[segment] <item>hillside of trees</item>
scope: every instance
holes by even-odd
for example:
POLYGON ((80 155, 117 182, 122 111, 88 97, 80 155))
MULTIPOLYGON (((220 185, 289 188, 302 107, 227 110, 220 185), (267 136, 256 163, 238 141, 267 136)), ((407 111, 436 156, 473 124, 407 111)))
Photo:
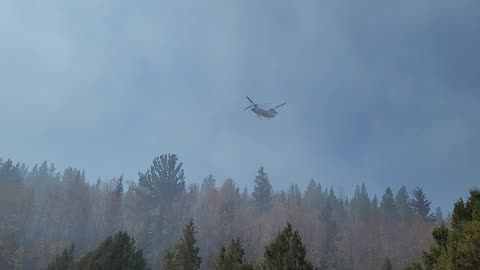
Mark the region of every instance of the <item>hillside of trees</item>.
POLYGON ((84 171, 70 167, 61 172, 47 162, 29 168, 11 160, 0 160, 0 269, 226 269, 281 269, 277 266, 291 263, 283 269, 403 269, 407 267, 418 267, 413 269, 432 269, 428 265, 449 260, 450 253, 440 251, 463 244, 459 231, 478 231, 478 223, 464 226, 462 220, 478 219, 478 208, 473 208, 472 203, 456 204, 451 222, 445 221, 440 209, 432 210, 424 190, 419 187, 404 187, 394 191, 387 187, 380 197, 369 195, 365 185, 356 186, 354 194, 348 197, 337 194, 331 189, 312 179, 303 192, 294 184, 286 191, 274 191, 266 169, 259 167, 252 192, 239 188, 231 178, 218 183, 212 175, 206 177, 201 185, 186 183, 182 164, 173 153, 155 158, 149 168, 132 181, 127 181, 122 177, 92 183, 86 179, 84 171), (118 265, 111 268, 101 268, 101 265, 118 265), (116 259, 117 254, 126 254, 116 259), (422 252, 431 249, 430 254, 422 252))

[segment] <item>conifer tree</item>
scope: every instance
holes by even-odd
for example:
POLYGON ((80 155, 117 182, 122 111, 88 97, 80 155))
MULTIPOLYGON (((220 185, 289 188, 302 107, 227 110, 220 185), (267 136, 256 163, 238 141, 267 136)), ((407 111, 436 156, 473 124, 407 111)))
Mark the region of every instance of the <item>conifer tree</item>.
POLYGON ((356 218, 360 218, 362 219, 367 217, 371 207, 371 202, 365 185, 363 183, 361 187, 361 188, 357 185, 354 192, 354 196, 351 201, 351 205, 354 217, 356 218))
POLYGON ((183 163, 179 163, 177 155, 173 154, 166 154, 154 158, 153 163, 150 168, 144 173, 139 173, 139 182, 137 191, 144 197, 152 202, 152 203, 169 202, 179 193, 185 191, 185 182, 184 171, 182 168, 183 163))
POLYGON ((268 245, 266 246, 263 260, 261 264, 261 270, 276 270, 280 269, 285 270, 313 270, 313 266, 306 258, 306 249, 297 230, 293 231, 291 224, 289 222, 284 230, 268 245))
POLYGON ((412 191, 412 196, 414 197, 410 200, 409 204, 410 208, 414 215, 418 216, 428 221, 435 221, 435 217, 430 212, 430 207, 431 201, 427 200, 424 192, 422 188, 418 186, 412 191))
POLYGON ((466 203, 461 199, 456 202, 454 208, 452 215, 452 229, 450 230, 443 225, 435 229, 432 234, 434 242, 429 251, 424 253, 421 263, 416 263, 411 265, 407 270, 416 270, 457 269, 461 270, 466 269, 480 269, 480 190, 471 190, 469 198, 466 203))
POLYGON ((382 197, 382 199, 380 203, 380 207, 385 216, 392 218, 394 218, 396 215, 396 207, 394 199, 393 194, 390 188, 388 187, 385 192, 385 193, 382 197))
POLYGON ((204 179, 201 186, 201 193, 203 194, 207 194, 207 192, 214 189, 215 188, 216 180, 213 175, 210 174, 205 178, 204 179))
POLYGON ((121 198, 123 194, 124 190, 124 184, 123 175, 116 180, 114 190, 115 195, 119 198, 121 198))
POLYGON ((222 246, 216 260, 213 270, 253 270, 253 267, 245 261, 245 253, 241 245, 239 238, 235 239, 237 240, 232 240, 229 247, 226 249, 222 246))
POLYGON ((106 269, 117 270, 131 270, 129 269, 141 270, 148 269, 146 259, 144 258, 142 250, 138 250, 135 244, 135 240, 131 237, 124 230, 114 235, 109 237, 100 244, 98 248, 81 258, 76 267, 75 270, 102 270, 106 269))
POLYGON ((305 208, 310 211, 317 210, 321 209, 323 205, 324 201, 324 199, 322 195, 322 189, 321 185, 316 183, 315 179, 311 179, 304 193, 303 198, 305 208))
POLYGON ((74 259, 73 255, 74 251, 74 245, 71 245, 70 247, 64 250, 61 254, 56 256, 56 257, 52 263, 48 264, 46 270, 73 270, 74 264, 74 259))
POLYGON ((299 206, 300 204, 302 199, 300 190, 297 184, 291 184, 287 196, 289 202, 293 202, 298 204, 299 206))
POLYGON ((165 263, 164 268, 170 270, 196 270, 200 269, 201 259, 199 255, 199 249, 197 246, 197 241, 195 237, 196 229, 194 224, 193 219, 189 219, 183 231, 183 236, 177 244, 172 250, 168 251, 165 257, 165 263))
POLYGON ((405 220, 408 216, 410 214, 409 199, 408 193, 406 187, 402 186, 395 196, 395 203, 398 215, 401 220, 405 220))
POLYGON ((255 179, 255 186, 252 195, 255 199, 257 207, 262 210, 264 210, 270 206, 271 199, 272 193, 272 187, 269 180, 267 173, 265 171, 263 166, 258 170, 258 174, 255 179))

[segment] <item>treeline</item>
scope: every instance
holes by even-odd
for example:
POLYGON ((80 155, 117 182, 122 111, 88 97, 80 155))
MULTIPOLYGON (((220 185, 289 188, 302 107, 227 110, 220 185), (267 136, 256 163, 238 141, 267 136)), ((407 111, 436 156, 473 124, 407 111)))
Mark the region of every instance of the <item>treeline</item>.
MULTIPOLYGON (((480 268, 480 214, 480 190, 472 190, 466 204, 461 198, 454 206, 452 229, 450 230, 444 225, 435 229, 432 234, 435 240, 429 252, 424 252, 422 263, 413 263, 405 270, 420 270, 429 269, 433 270, 448 269, 471 270, 480 268)), ((239 239, 232 240, 227 248, 222 246, 211 269, 216 270, 276 270, 280 269, 295 270, 314 270, 313 264, 306 259, 306 249, 297 230, 293 230, 290 223, 265 247, 262 259, 259 264, 254 266, 245 259, 245 252, 239 239)), ((73 253, 74 246, 67 249, 57 256, 54 261, 47 266, 46 270, 81 270, 126 269, 145 270, 149 269, 142 251, 136 248, 134 239, 125 232, 121 231, 113 237, 109 237, 94 251, 89 253, 75 263, 73 253)), ((163 269, 168 270, 199 270, 202 263, 196 238, 196 231, 193 220, 191 218, 185 226, 182 238, 166 253, 163 269)), ((387 258, 382 266, 382 270, 393 270, 392 262, 387 258)))
POLYGON ((422 256, 422 251, 432 243, 431 231, 445 222, 439 208, 432 216, 430 205, 422 188, 416 187, 410 193, 405 186, 395 192, 388 188, 379 198, 370 196, 365 185, 357 186, 351 198, 335 193, 333 189, 324 187, 312 179, 303 193, 295 183, 286 191, 274 191, 267 173, 263 167, 258 170, 253 191, 241 190, 231 178, 218 185, 214 176, 207 176, 200 185, 193 184, 186 186, 182 165, 174 153, 157 157, 146 171, 139 174, 137 181, 125 181, 122 176, 105 181, 98 180, 93 184, 86 179, 84 171, 69 167, 60 173, 53 164, 45 162, 30 169, 21 164, 15 164, 10 160, 0 161, 0 269, 42 269, 64 250, 75 244, 75 255, 81 256, 96 248, 106 237, 125 230, 134 240, 151 269, 162 269, 168 258, 175 257, 171 249, 182 235, 185 221, 192 217, 197 227, 198 256, 202 258, 201 269, 213 269, 222 246, 228 247, 234 238, 243 251, 245 260, 254 265, 259 265, 264 259, 265 248, 284 228, 287 223, 297 230, 307 250, 306 259, 317 269, 380 269, 387 261, 395 269, 401 269, 422 256))

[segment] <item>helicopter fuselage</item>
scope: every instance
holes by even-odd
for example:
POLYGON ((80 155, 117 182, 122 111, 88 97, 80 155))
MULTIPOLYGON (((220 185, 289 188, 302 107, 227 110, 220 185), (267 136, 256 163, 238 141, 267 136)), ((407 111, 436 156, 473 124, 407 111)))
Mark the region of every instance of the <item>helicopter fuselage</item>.
POLYGON ((273 109, 271 109, 267 110, 262 108, 258 106, 254 106, 251 110, 252 111, 260 117, 269 118, 267 119, 275 117, 278 113, 273 109))

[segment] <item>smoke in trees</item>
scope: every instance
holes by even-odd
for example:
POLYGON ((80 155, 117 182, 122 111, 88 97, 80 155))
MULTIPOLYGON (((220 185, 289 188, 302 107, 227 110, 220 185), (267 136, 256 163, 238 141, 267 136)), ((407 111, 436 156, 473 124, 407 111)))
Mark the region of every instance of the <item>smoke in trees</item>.
MULTIPOLYGON (((149 169, 139 175, 138 179, 127 179, 121 177, 93 182, 86 179, 84 171, 71 167, 59 172, 52 163, 44 162, 29 169, 24 165, 4 158, 0 163, 0 269, 44 269, 75 242, 75 257, 80 258, 96 248, 110 235, 114 235, 120 230, 126 230, 142 251, 151 269, 159 269, 179 256, 173 248, 183 236, 184 221, 189 217, 195 218, 197 256, 202 258, 201 269, 212 269, 220 259, 219 265, 229 265, 240 258, 246 268, 264 261, 265 247, 281 232, 288 221, 296 228, 306 250, 305 258, 319 269, 381 269, 388 257, 396 270, 419 257, 431 241, 430 233, 433 227, 442 224, 431 222, 430 204, 423 191, 406 194, 406 187, 394 192, 388 188, 379 203, 376 196, 370 197, 366 184, 358 185, 350 201, 344 196, 338 196, 331 187, 324 187, 313 179, 302 192, 295 182, 288 190, 275 192, 263 167, 258 170, 254 189, 250 194, 246 188, 241 190, 233 179, 223 179, 219 186, 211 174, 199 185, 192 183, 185 189, 185 176, 177 155, 167 154, 154 159, 149 169), (421 218, 403 218, 405 213, 421 218), (405 211, 405 200, 409 202, 405 211)), ((465 204, 459 203, 452 218, 453 226, 461 227, 464 219, 472 216, 465 204)))

